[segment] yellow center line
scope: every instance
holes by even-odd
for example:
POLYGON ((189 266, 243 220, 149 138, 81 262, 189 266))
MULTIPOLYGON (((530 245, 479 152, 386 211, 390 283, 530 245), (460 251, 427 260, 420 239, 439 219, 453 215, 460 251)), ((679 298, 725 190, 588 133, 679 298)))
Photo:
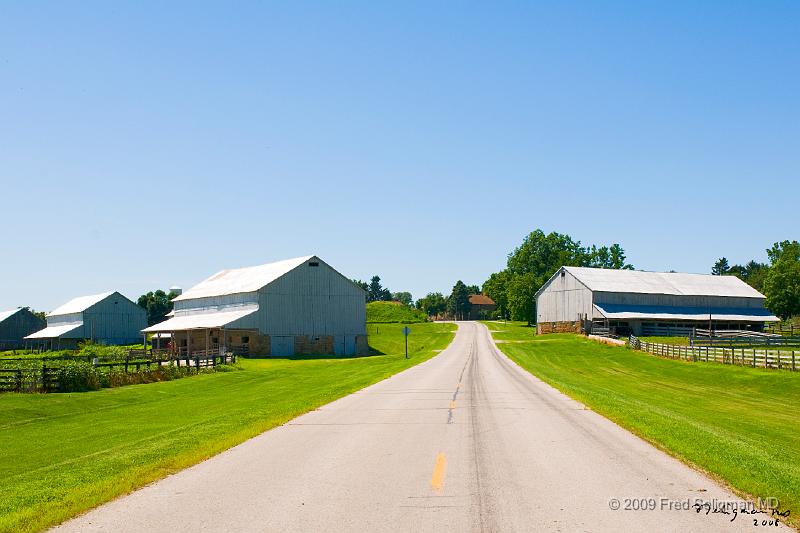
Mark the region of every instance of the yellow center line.
POLYGON ((432 488, 437 491, 440 491, 442 487, 446 471, 446 455, 441 451, 437 456, 430 483, 432 488))
POLYGON ((449 408, 451 409, 455 409, 456 407, 456 402, 455 400, 451 400, 449 408))

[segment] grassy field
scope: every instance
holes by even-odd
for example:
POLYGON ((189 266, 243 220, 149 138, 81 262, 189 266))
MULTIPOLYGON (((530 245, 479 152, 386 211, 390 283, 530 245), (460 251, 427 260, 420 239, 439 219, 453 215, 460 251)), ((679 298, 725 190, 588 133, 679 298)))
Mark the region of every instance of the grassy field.
POLYGON ((402 325, 381 325, 379 334, 370 334, 370 344, 377 354, 369 357, 332 359, 313 358, 243 360, 232 370, 175 381, 72 394, 5 394, 0 396, 0 531, 38 531, 143 485, 198 462, 288 420, 430 358, 451 341, 455 327, 451 324, 430 323, 414 325, 409 341, 410 359, 404 359, 402 325))
POLYGON ((366 318, 368 323, 413 323, 424 322, 428 320, 427 315, 421 311, 404 305, 398 302, 393 302, 378 301, 368 303, 366 307, 366 318))
POLYGON ((521 366, 565 393, 684 461, 710 473, 742 494, 778 498, 782 509, 791 509, 794 515, 790 518, 797 527, 800 507, 800 374, 706 363, 690 363, 659 358, 625 348, 607 346, 576 335, 547 335, 534 337, 532 327, 489 322, 490 329, 503 331, 495 334, 500 349, 521 366))

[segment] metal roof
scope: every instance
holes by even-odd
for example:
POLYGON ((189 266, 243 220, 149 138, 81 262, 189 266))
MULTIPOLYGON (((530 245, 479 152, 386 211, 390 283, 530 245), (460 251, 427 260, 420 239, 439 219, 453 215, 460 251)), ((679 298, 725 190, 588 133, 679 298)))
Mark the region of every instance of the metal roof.
POLYGON ((9 318, 21 310, 23 308, 18 308, 14 309, 5 311, 0 311, 0 322, 2 322, 9 318))
POLYGON ((564 269, 574 276, 589 289, 593 291, 606 292, 702 296, 716 296, 765 298, 762 294, 735 276, 719 276, 699 274, 649 272, 630 270, 620 270, 565 266, 564 269))
POLYGON ((56 325, 57 326, 49 326, 39 331, 25 337, 25 339, 54 338, 58 338, 65 334, 70 332, 82 326, 82 321, 77 323, 56 325))
POLYGON ((164 332, 179 331, 193 329, 199 329, 220 328, 234 321, 254 313, 260 308, 256 305, 238 307, 234 310, 223 311, 211 313, 198 313, 187 315, 180 315, 142 330, 142 332, 164 332))
POLYGON ((223 270, 217 273, 196 285, 174 299, 174 301, 180 301, 201 298, 253 292, 257 291, 315 256, 305 256, 297 258, 280 261, 252 267, 223 270))
POLYGON ((98 294, 85 296, 74 298, 51 312, 46 316, 52 316, 78 313, 82 312, 111 295, 116 291, 111 291, 98 294))
POLYGON ((643 319, 709 321, 741 321, 764 322, 780 321, 766 309, 762 308, 712 308, 712 309, 692 307, 652 306, 642 305, 608 304, 601 303, 593 305, 603 316, 609 319, 643 319))

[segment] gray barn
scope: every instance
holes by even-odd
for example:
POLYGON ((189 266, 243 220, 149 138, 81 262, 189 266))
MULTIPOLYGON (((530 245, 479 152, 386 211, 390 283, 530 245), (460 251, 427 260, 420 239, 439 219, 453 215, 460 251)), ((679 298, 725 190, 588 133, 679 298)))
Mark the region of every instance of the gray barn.
POLYGON ((686 335, 695 328, 762 330, 765 322, 778 321, 764 306, 765 296, 734 276, 719 276, 679 273, 665 273, 573 267, 561 267, 536 293, 537 315, 537 332, 544 333, 588 330, 592 324, 607 327, 619 334, 654 335, 686 335))
POLYGON ((38 316, 34 314, 27 308, 22 307, 16 309, 0 312, 0 350, 5 349, 14 349, 23 347, 24 343, 24 337, 45 327, 45 321, 38 316))
POLYGON ((146 311, 119 292, 109 292, 75 298, 47 314, 47 327, 26 337, 33 345, 45 346, 54 349, 65 348, 75 348, 80 341, 89 340, 102 344, 115 345, 133 344, 141 341, 141 329, 147 325, 146 311))
POLYGON ((172 333, 173 347, 182 353, 195 353, 210 350, 231 349, 252 355, 267 356, 287 356, 295 354, 329 354, 346 355, 365 354, 368 350, 366 334, 366 295, 364 291, 316 256, 307 256, 253 267, 220 271, 174 299, 174 317, 145 329, 146 333, 172 333))

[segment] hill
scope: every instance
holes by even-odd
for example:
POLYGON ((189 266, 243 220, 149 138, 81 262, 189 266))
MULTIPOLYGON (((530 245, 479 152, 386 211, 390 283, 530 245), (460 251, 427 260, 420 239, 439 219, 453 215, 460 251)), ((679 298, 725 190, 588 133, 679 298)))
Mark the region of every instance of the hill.
POLYGON ((424 312, 412 308, 404 305, 398 302, 378 301, 374 302, 369 302, 366 307, 366 318, 368 323, 417 323, 427 321, 427 317, 424 312))

